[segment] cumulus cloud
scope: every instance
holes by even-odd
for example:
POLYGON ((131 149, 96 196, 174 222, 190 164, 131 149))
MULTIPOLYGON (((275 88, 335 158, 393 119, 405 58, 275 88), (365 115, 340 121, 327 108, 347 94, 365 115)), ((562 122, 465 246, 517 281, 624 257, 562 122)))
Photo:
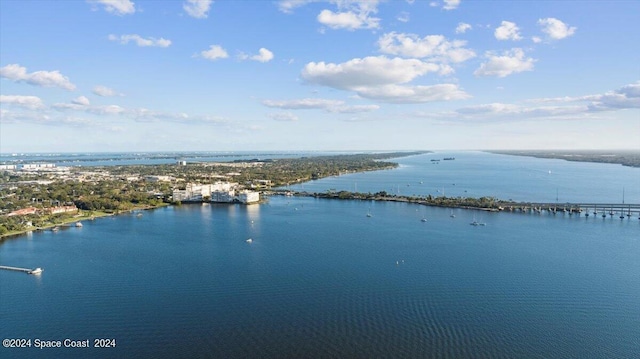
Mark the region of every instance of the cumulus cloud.
POLYGON ((280 0, 278 3, 279 10, 285 13, 292 13, 294 9, 311 3, 324 2, 332 4, 336 6, 336 11, 324 9, 317 15, 317 21, 322 24, 332 29, 346 29, 352 31, 358 29, 374 29, 379 28, 380 19, 372 16, 373 14, 377 13, 377 6, 380 0, 280 0))
POLYGON ((457 9, 457 8, 460 4, 461 0, 443 0, 444 3, 443 8, 443 9, 448 10, 452 10, 457 9))
POLYGON ((465 48, 466 42, 459 40, 450 41, 441 35, 429 35, 421 38, 417 35, 392 32, 382 35, 378 40, 378 46, 381 52, 388 54, 397 55, 406 57, 429 58, 439 61, 459 63, 463 62, 476 56, 475 52, 469 49, 465 48))
POLYGON ((336 11, 325 9, 320 12, 317 17, 318 22, 332 29, 344 29, 352 31, 359 29, 375 29, 379 28, 380 19, 372 15, 377 13, 378 0, 330 0, 329 2, 335 4, 337 7, 336 11))
POLYGON ((590 118, 599 113, 623 110, 640 110, 640 81, 623 86, 619 89, 600 94, 571 97, 567 96, 554 98, 544 98, 525 100, 524 104, 490 103, 464 107, 451 111, 436 113, 419 113, 414 115, 418 117, 425 117, 438 119, 482 121, 517 121, 533 119, 562 120, 568 120, 590 118))
POLYGON ((157 39, 153 37, 144 38, 139 35, 135 34, 130 34, 118 36, 111 34, 108 37, 109 40, 119 42, 122 44, 126 44, 130 42, 134 42, 137 46, 144 47, 161 47, 165 48, 170 46, 172 42, 169 40, 162 38, 157 39))
POLYGON ((208 13, 210 9, 211 5, 213 1, 211 0, 186 0, 183 5, 183 9, 186 11, 189 16, 200 19, 208 18, 208 13))
POLYGON ((274 100, 266 100, 261 103, 268 107, 275 108, 299 110, 314 109, 318 109, 333 113, 348 113, 371 112, 379 109, 379 105, 346 105, 344 101, 340 100, 336 100, 316 98, 303 98, 305 99, 287 100, 282 100, 278 101, 274 100))
POLYGON ((278 3, 278 7, 281 12, 288 13, 292 13, 294 9, 305 5, 311 3, 318 2, 321 0, 280 0, 278 3))
POLYGON ((500 26, 495 30, 494 34, 496 39, 501 40, 510 40, 517 41, 522 39, 522 37, 519 33, 519 28, 515 23, 507 21, 502 21, 500 26))
POLYGON ((270 61, 274 58, 274 54, 269 50, 265 48, 260 48, 258 54, 250 57, 248 57, 252 60, 264 63, 270 61))
POLYGON ((88 98, 84 96, 80 96, 71 100, 71 103, 57 103, 52 105, 51 107, 59 111, 70 110, 82 111, 88 109, 90 102, 88 98))
POLYGON ((356 58, 340 64, 320 62, 311 62, 305 65, 301 75, 303 79, 309 82, 340 89, 351 89, 364 86, 374 86, 408 82, 419 76, 432 72, 440 71, 440 65, 424 62, 417 59, 388 58, 384 56, 375 57, 356 58))
POLYGON ((464 33, 468 30, 472 29, 472 27, 471 25, 466 23, 460 22, 456 28, 455 31, 457 34, 464 33))
POLYGON ((395 103, 424 103, 429 102, 459 100, 470 98, 471 96, 454 84, 442 84, 427 86, 407 86, 391 84, 389 85, 370 87, 362 87, 355 89, 359 96, 384 102, 395 103))
POLYGON ((542 30, 550 39, 557 40, 563 39, 573 35, 577 28, 575 27, 571 27, 559 20, 555 18, 547 18, 538 20, 538 25, 541 26, 542 30))
POLYGON ((428 86, 415 86, 403 85, 422 75, 432 72, 442 71, 443 66, 414 59, 388 58, 384 56, 358 58, 339 64, 321 62, 317 63, 313 62, 307 64, 300 75, 306 82, 332 87, 337 89, 353 91, 361 97, 385 102, 402 103, 414 103, 449 100, 467 98, 467 94, 455 85, 447 84, 428 86))
POLYGON ((36 109, 43 108, 44 104, 40 98, 36 96, 9 95, 0 95, 0 103, 10 105, 16 106, 33 110, 36 109))
POLYGON ((200 55, 204 58, 209 60, 214 61, 218 59, 228 58, 228 54, 226 50, 220 46, 218 45, 210 45, 210 46, 209 50, 205 50, 200 53, 200 55))
POLYGON ((87 2, 93 4, 98 5, 98 4, 102 5, 107 12, 118 15, 123 15, 132 14, 136 12, 135 6, 133 2, 129 0, 87 0, 87 2))
POLYGON ((63 75, 58 71, 38 71, 30 73, 27 73, 27 69, 17 64, 11 64, 1 68, 0 69, 0 77, 9 79, 15 82, 24 82, 32 85, 44 87, 59 87, 71 91, 75 90, 76 86, 70 82, 69 78, 63 75))
POLYGON ((299 119, 296 115, 290 112, 279 112, 281 113, 276 113, 268 114, 268 117, 274 120, 279 121, 287 121, 289 122, 298 121, 299 119))
POLYGON ((90 104, 90 102, 88 98, 84 96, 80 96, 70 101, 74 104, 85 106, 89 106, 90 104))
POLYGON ((336 12, 326 9, 321 11, 317 18, 318 22, 332 29, 345 29, 349 30, 364 29, 372 29, 379 28, 379 18, 371 17, 365 12, 355 12, 351 11, 341 12, 336 12))
POLYGON ((487 52, 485 57, 489 60, 482 64, 473 74, 477 76, 490 76, 505 77, 515 73, 533 70, 535 61, 533 58, 526 58, 523 50, 519 48, 515 48, 508 51, 504 51, 502 55, 498 55, 492 52, 487 52))
POLYGON ((590 110, 595 111, 600 111, 624 109, 640 109, 640 81, 635 83, 626 85, 616 90, 600 95, 595 95, 584 97, 590 101, 589 106, 590 110))
POLYGON ((98 85, 93 88, 92 92, 96 95, 103 97, 105 97, 122 96, 123 95, 114 90, 110 88, 100 85, 98 85))

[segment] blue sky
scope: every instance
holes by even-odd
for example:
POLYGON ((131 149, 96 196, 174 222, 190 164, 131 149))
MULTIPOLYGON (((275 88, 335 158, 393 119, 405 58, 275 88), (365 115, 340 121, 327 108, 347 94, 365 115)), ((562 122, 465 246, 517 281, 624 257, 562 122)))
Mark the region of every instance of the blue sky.
POLYGON ((409 1, 401 0, 163 1, 99 0, 79 1, 0 1, 0 152, 175 151, 481 149, 640 149, 640 1, 409 1))

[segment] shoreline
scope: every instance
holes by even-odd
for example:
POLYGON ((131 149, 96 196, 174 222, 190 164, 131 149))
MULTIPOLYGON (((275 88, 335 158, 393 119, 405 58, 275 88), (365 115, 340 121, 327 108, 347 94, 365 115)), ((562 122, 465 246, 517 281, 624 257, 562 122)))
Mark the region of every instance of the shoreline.
POLYGON ((76 223, 80 223, 91 220, 95 220, 95 219, 132 213, 136 211, 142 211, 151 210, 168 206, 171 205, 167 203, 155 206, 145 206, 121 211, 114 213, 95 211, 83 211, 88 213, 71 217, 62 219, 60 223, 48 224, 43 226, 30 228, 25 230, 6 233, 0 236, 0 244, 6 240, 15 239, 33 232, 40 232, 52 229, 58 227, 71 227, 76 223))
POLYGON ((485 152, 495 154, 517 156, 538 158, 547 159, 557 159, 575 162, 581 162, 607 164, 615 164, 633 168, 640 168, 640 151, 626 150, 611 151, 597 150, 550 150, 546 151, 538 150, 482 150, 485 152))

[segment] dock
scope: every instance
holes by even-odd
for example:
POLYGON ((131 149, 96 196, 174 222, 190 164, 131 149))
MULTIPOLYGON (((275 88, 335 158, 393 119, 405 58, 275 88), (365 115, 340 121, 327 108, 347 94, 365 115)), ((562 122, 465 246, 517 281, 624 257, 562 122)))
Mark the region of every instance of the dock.
POLYGON ((2 270, 7 270, 23 272, 29 274, 37 275, 42 274, 43 270, 42 268, 38 268, 32 269, 15 267, 7 266, 0 266, 1 271, 2 270))

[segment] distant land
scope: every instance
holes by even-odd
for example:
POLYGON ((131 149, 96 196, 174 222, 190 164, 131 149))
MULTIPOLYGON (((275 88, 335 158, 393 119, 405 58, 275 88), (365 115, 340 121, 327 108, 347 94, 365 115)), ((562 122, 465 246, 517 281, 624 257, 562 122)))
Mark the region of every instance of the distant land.
POLYGON ((562 159, 570 161, 589 162, 619 164, 631 167, 640 167, 640 149, 638 150, 497 150, 485 151, 490 153, 534 157, 541 158, 562 159))

